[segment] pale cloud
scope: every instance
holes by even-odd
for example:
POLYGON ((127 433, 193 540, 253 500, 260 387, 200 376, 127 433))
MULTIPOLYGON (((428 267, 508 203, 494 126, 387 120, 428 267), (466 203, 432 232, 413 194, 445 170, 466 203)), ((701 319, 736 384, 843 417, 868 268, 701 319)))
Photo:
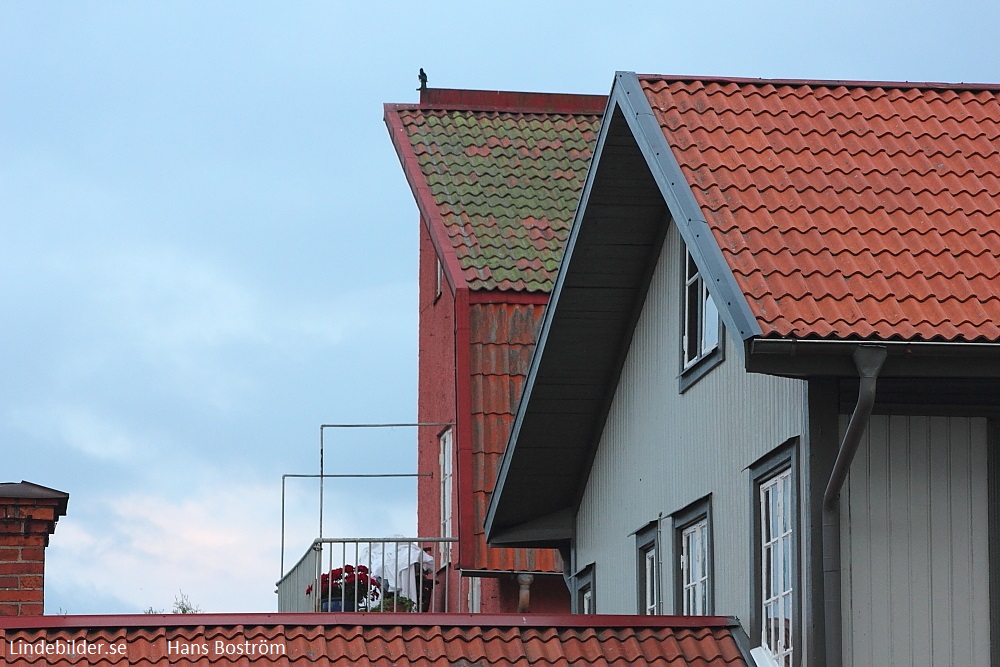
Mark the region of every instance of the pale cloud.
MULTIPOLYGON (((266 529, 275 526, 275 503, 273 487, 229 483, 223 488, 199 492, 180 498, 136 494, 104 500, 88 517, 65 517, 59 524, 47 557, 47 592, 54 597, 80 598, 71 591, 89 587, 133 606, 118 612, 136 611, 151 606, 168 610, 175 595, 182 590, 205 611, 274 611, 275 601, 273 591, 276 569, 276 535, 266 529)), ((109 610, 70 609, 70 614, 109 610)))
MULTIPOLYGON (((207 612, 276 610, 275 583, 279 577, 280 495, 275 485, 231 482, 178 492, 178 498, 137 493, 93 502, 86 516, 67 516, 60 521, 48 551, 46 590, 50 600, 86 600, 87 592, 130 605, 132 609, 68 609, 69 614, 137 611, 151 606, 167 610, 180 590, 207 612)), ((414 531, 412 509, 371 498, 330 495, 333 505, 362 507, 366 510, 327 518, 327 533, 340 536, 410 534, 414 531)), ((308 547, 316 533, 314 506, 311 511, 292 511, 286 517, 286 533, 291 537, 285 566, 290 567, 308 547)), ((309 492, 290 491, 290 504, 300 509, 309 505, 309 492)))

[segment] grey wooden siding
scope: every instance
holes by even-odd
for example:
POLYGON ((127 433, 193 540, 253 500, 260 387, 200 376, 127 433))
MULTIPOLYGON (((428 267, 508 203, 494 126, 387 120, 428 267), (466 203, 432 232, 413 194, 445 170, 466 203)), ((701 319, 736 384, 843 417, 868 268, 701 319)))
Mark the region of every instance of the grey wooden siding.
POLYGON ((595 563, 596 606, 599 613, 637 613, 635 536, 631 533, 662 516, 661 583, 663 613, 676 613, 670 515, 711 492, 713 508, 713 612, 738 615, 746 626, 750 618, 751 512, 748 465, 804 430, 804 387, 802 382, 745 373, 738 341, 726 340, 726 360, 684 393, 677 392, 680 355, 680 304, 683 250, 678 233, 672 228, 668 233, 633 340, 577 517, 576 568, 595 563))
MULTIPOLYGON (((841 500, 842 533, 844 661, 845 667, 874 665, 947 667, 990 664, 987 487, 987 421, 983 418, 876 415, 871 422, 854 461, 841 500)), ((843 417, 840 432, 847 426, 843 417)))

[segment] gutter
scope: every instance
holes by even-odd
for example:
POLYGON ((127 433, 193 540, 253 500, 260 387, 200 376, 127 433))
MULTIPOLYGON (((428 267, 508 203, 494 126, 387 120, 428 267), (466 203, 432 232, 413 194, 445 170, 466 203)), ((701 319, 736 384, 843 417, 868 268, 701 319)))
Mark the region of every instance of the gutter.
POLYGON ((860 380, 858 400, 837 455, 824 496, 822 505, 823 527, 822 549, 824 589, 824 617, 827 667, 842 667, 841 569, 840 518, 839 496, 862 437, 867 429, 875 399, 877 379, 887 356, 887 348, 883 345, 862 345, 857 346, 853 354, 853 358, 860 380))

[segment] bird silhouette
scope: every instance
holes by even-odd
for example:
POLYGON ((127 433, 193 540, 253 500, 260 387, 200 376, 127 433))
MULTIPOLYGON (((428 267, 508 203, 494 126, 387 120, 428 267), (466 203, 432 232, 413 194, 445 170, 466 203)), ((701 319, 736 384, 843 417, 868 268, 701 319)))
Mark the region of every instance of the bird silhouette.
POLYGON ((417 90, 422 92, 427 90, 427 76, 422 66, 419 70, 418 78, 420 82, 420 86, 417 90))

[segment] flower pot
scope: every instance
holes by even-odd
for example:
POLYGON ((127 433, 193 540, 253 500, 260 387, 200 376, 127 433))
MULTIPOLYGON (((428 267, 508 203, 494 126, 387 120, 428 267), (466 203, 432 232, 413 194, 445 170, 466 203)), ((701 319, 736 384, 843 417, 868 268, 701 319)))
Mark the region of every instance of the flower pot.
POLYGON ((337 597, 333 598, 328 598, 324 597, 321 601, 321 611, 326 612, 351 612, 355 611, 355 601, 352 599, 345 599, 337 597))

